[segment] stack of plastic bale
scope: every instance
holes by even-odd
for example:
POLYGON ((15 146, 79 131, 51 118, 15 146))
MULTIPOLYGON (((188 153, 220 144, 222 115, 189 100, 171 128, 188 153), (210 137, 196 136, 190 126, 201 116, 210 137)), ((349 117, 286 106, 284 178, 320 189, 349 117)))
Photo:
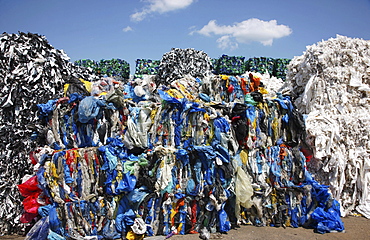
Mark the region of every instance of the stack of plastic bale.
POLYGON ((77 60, 73 63, 78 66, 83 67, 94 69, 96 69, 98 64, 97 63, 96 61, 89 59, 79 59, 81 60, 77 60))
MULTIPOLYGON (((296 227, 301 226, 314 228, 321 233, 333 231, 342 231, 344 227, 340 219, 340 211, 338 202, 333 198, 325 185, 321 185, 315 181, 306 169, 306 160, 310 159, 309 149, 305 147, 305 129, 303 117, 294 107, 289 97, 277 94, 275 98, 265 98, 266 89, 262 88, 259 76, 255 74, 251 74, 239 77, 229 76, 219 76, 204 82, 202 86, 202 92, 207 93, 210 100, 230 102, 227 108, 223 108, 231 122, 235 138, 239 145, 239 151, 234 157, 233 165, 236 172, 235 180, 235 201, 244 207, 239 218, 240 222, 249 221, 258 226, 289 226, 296 227)), ((236 203, 236 218, 240 212, 236 203)), ((204 95, 201 99, 208 99, 204 95)))
POLYGON ((116 77, 116 76, 125 79, 129 79, 130 75, 130 68, 129 63, 124 60, 120 59, 113 59, 107 60, 103 59, 98 62, 98 64, 97 73, 103 76, 116 77))
MULTIPOLYGON (((214 147, 220 145, 226 148, 232 158, 234 168, 240 164, 249 174, 252 183, 247 191, 245 186, 237 196, 238 189, 237 185, 228 189, 234 189, 229 196, 228 200, 242 203, 249 208, 249 219, 254 225, 294 226, 310 226, 316 228, 319 232, 342 231, 343 226, 339 217, 339 204, 331 196, 326 187, 319 184, 313 180, 305 168, 306 157, 299 151, 297 145, 304 137, 304 123, 301 115, 294 109, 288 97, 282 97, 270 101, 266 100, 266 107, 262 107, 257 101, 263 101, 262 93, 266 93, 265 89, 259 87, 261 81, 254 75, 241 78, 231 76, 218 76, 202 82, 202 89, 199 96, 205 103, 210 103, 211 119, 215 116, 221 116, 231 120, 231 126, 216 124, 227 131, 235 127, 233 135, 228 134, 224 135, 222 130, 214 129, 214 133, 217 138, 212 140, 210 145, 214 147), (245 159, 241 165, 235 150, 237 145, 233 139, 237 140, 241 148, 246 150, 238 156, 245 159), (251 185, 255 188, 252 204, 247 196, 251 197, 251 185), (264 156, 273 153, 268 151, 276 151, 267 161, 264 156), (264 111, 268 106, 276 110, 264 111), (279 196, 276 196, 275 191, 281 191, 279 196), (229 104, 222 104, 222 102, 229 102, 229 104)), ((228 217, 234 224, 239 211, 235 214, 231 209, 239 205, 226 204, 228 217)), ((244 177, 240 182, 247 182, 244 177)), ((199 134, 202 140, 205 135, 199 134)), ((175 87, 179 91, 183 88, 175 87)), ((177 84, 171 84, 174 88, 177 84)), ((173 88, 167 91, 172 92, 173 88)), ((190 94, 191 97, 197 94, 190 94)), ((184 92, 184 96, 189 94, 184 92)))
POLYGON ((245 73, 245 62, 244 64, 245 57, 239 56, 233 56, 223 55, 217 60, 216 74, 236 75, 240 75, 245 73))
POLYGON ((266 73, 266 72, 270 74, 271 75, 273 75, 274 71, 274 66, 275 62, 273 58, 265 57, 256 57, 252 58, 249 58, 248 61, 248 66, 246 70, 252 72, 266 73))
POLYGON ((143 75, 156 75, 158 72, 158 70, 160 62, 159 60, 143 59, 137 59, 136 62, 135 74, 135 78, 143 78, 143 75))
POLYGON ((210 60, 212 68, 212 73, 217 75, 219 71, 218 70, 218 64, 219 58, 211 58, 210 60))
MULTIPOLYGON (((123 154, 123 144, 118 140, 123 130, 123 124, 126 120, 123 107, 119 112, 114 104, 118 105, 119 101, 106 102, 106 96, 115 99, 116 90, 122 85, 109 78, 94 82, 91 88, 93 96, 84 96, 77 93, 73 93, 67 97, 51 100, 44 104, 38 104, 40 118, 47 129, 46 138, 46 147, 39 148, 30 154, 37 175, 19 186, 20 191, 25 198, 23 202, 25 214, 34 214, 32 219, 40 219, 27 235, 27 239, 42 239, 51 238, 84 239, 84 236, 91 235, 96 236, 98 231, 104 231, 104 239, 114 239, 110 232, 111 227, 115 227, 113 217, 114 203, 113 199, 115 194, 108 197, 103 193, 107 190, 103 182, 110 181, 103 174, 107 169, 111 171, 114 162, 103 164, 103 160, 117 161, 115 153, 123 154), (35 177, 38 185, 34 186, 35 177), (113 83, 108 88, 107 83, 113 83), (31 201, 37 199, 37 204, 31 201)), ((117 187, 117 192, 121 191, 117 187)))
POLYGON ((108 60, 102 59, 100 61, 96 61, 88 59, 79 59, 81 60, 77 60, 73 63, 77 66, 81 66, 79 67, 87 68, 91 71, 92 71, 97 75, 101 77, 113 77, 120 81, 124 79, 129 79, 130 71, 129 63, 124 60, 118 59, 112 59, 108 60))
POLYGON ((76 67, 71 64, 68 57, 62 50, 58 50, 49 44, 45 37, 36 34, 19 32, 18 34, 9 34, 5 33, 0 35, 0 84, 1 88, 0 99, 0 177, 0 233, 5 234, 22 232, 24 230, 23 219, 19 219, 21 212, 20 196, 16 186, 21 180, 24 175, 32 173, 28 159, 29 152, 36 146, 44 144, 43 129, 37 118, 37 103, 44 102, 50 99, 63 96, 63 85, 68 82, 76 92, 83 88, 83 84, 79 79, 91 80, 95 78, 91 72, 76 67))
POLYGON ((162 57, 159 67, 156 82, 157 85, 162 84, 167 84, 172 81, 182 77, 188 75, 195 77, 203 78, 211 74, 212 68, 212 64, 208 55, 203 51, 196 50, 191 48, 186 49, 174 48, 169 52, 165 53, 162 57))
MULTIPOLYGON (((116 88, 103 97, 82 97, 77 94, 71 95, 69 99, 54 100, 45 105, 39 105, 48 126, 48 143, 54 150, 50 151, 39 149, 39 153, 46 153, 34 161, 41 172, 48 170, 50 181, 43 185, 42 175, 39 180, 46 197, 51 190, 50 199, 43 204, 51 206, 51 211, 42 211, 40 215, 47 213, 31 232, 37 235, 41 227, 45 230, 50 223, 51 234, 77 238, 100 235, 106 238, 147 234, 163 234, 184 233, 198 231, 227 232, 230 227, 229 220, 236 224, 240 212, 232 210, 238 206, 232 201, 237 201, 248 207, 252 198, 253 186, 257 186, 256 194, 260 194, 262 187, 257 184, 264 179, 259 174, 259 168, 246 166, 246 152, 239 153, 241 145, 248 152, 259 146, 258 137, 269 146, 271 142, 281 138, 288 143, 287 147, 278 145, 286 152, 288 166, 296 166, 289 159, 289 146, 297 144, 302 126, 293 121, 288 124, 290 117, 295 120, 299 119, 290 107, 288 98, 267 103, 276 108, 277 120, 272 120, 269 136, 272 140, 260 133, 256 119, 264 119, 260 108, 253 107, 256 102, 264 99, 259 95, 266 92, 261 86, 258 76, 249 75, 242 78, 225 76, 206 77, 203 80, 189 76, 171 81, 170 85, 159 86, 158 94, 154 94, 153 84, 150 80, 129 82, 123 89, 116 88), (103 193, 90 189, 89 179, 81 166, 76 168, 66 166, 78 161, 78 154, 68 157, 65 153, 55 156, 58 152, 69 151, 72 146, 75 150, 82 151, 85 158, 81 164, 88 162, 97 164, 97 170, 101 165, 102 175, 95 173, 103 178, 94 189, 103 189, 103 193), (84 214, 79 215, 71 220, 61 214, 56 219, 55 212, 62 212, 68 199, 72 199, 67 211, 72 212, 68 216, 75 216, 72 207, 81 203, 88 207, 81 210, 84 214), (98 197, 103 195, 101 208, 110 204, 116 214, 108 214, 108 218, 98 218, 106 212, 92 207, 96 203, 95 198, 90 198, 93 191, 98 197), (259 176, 242 189, 236 183, 247 182, 246 178, 249 167, 252 176, 259 176), (109 132, 111 122, 119 121, 121 122, 119 130, 109 132), (91 147, 99 147, 98 155, 84 153, 91 147), (107 111, 117 112, 112 121, 107 120, 107 111), (240 135, 235 134, 234 125, 244 127, 245 131, 237 131, 240 135), (58 113, 58 104, 66 104, 66 109, 58 113), (59 117, 59 121, 48 121, 52 117, 59 117), (238 112, 239 107, 250 110, 238 112), (95 228, 97 219, 102 223, 95 228), (280 131, 279 123, 286 127, 280 131), (251 126, 245 135, 249 121, 251 126), (160 206, 167 211, 158 211, 160 206), (247 171, 241 171, 239 167, 244 167, 247 171), (235 180, 235 169, 238 174, 235 180), (146 99, 156 100, 151 102, 146 99)), ((304 170, 304 157, 300 156, 302 161, 296 164, 298 176, 306 176, 305 183, 312 183, 314 191, 312 210, 317 206, 329 208, 330 197, 325 188, 312 181, 304 170), (324 198, 318 199, 317 195, 318 189, 324 198)), ((271 194, 271 206, 276 207, 269 212, 274 225, 286 224, 290 215, 282 210, 291 209, 299 209, 300 204, 291 205, 283 203, 284 194, 280 194, 278 198, 271 194)), ((273 168, 275 172, 275 185, 284 184, 290 179, 289 175, 278 169, 280 165, 276 164, 273 168), (281 171, 284 177, 282 181, 279 178, 281 171)), ((269 218, 262 218, 257 214, 257 210, 250 210, 250 219, 257 225, 267 224, 269 218)), ((269 175, 268 164, 261 164, 258 159, 262 158, 255 154, 247 161, 257 166, 262 165, 265 174, 269 175)), ((250 209, 266 210, 253 199, 254 205, 250 209)), ((303 223, 307 216, 299 211, 292 218, 303 217, 303 223)), ((275 156, 272 162, 279 160, 275 156)), ((270 196, 267 190, 265 195, 270 196)))
POLYGON ((294 58, 289 65, 287 80, 292 86, 292 90, 298 110, 302 113, 307 115, 306 121, 308 140, 314 150, 313 158, 309 166, 317 179, 326 184, 330 185, 330 189, 333 195, 340 203, 343 216, 354 213, 359 213, 370 219, 370 179, 369 161, 370 157, 370 119, 369 115, 370 107, 370 47, 370 41, 337 35, 336 38, 331 38, 307 47, 303 55, 294 58))
POLYGON ((273 75, 277 77, 277 78, 281 78, 284 82, 286 79, 286 75, 288 71, 288 69, 287 67, 291 59, 277 58, 275 61, 273 75))
POLYGON ((265 68, 266 70, 264 71, 267 71, 270 75, 274 75, 275 58, 274 60, 274 58, 266 57, 261 57, 260 60, 260 66, 261 68, 265 68))
MULTIPOLYGON (((290 101, 289 97, 279 96, 273 99, 265 99, 266 89, 262 88, 260 76, 251 74, 243 76, 208 76, 202 79, 187 75, 153 89, 155 77, 134 80, 122 87, 116 84, 106 94, 84 97, 75 93, 69 97, 39 105, 41 116, 49 130, 48 147, 38 149, 31 154, 35 168, 39 189, 34 190, 34 198, 42 199, 34 209, 38 211, 40 219, 28 235, 29 239, 48 236, 63 239, 90 239, 94 238, 115 239, 121 238, 139 239, 145 236, 201 233, 201 238, 209 238, 210 233, 227 233, 230 228, 248 220, 256 225, 291 226, 295 227, 309 225, 322 231, 343 230, 336 203, 331 197, 326 188, 314 181, 306 170, 306 159, 297 146, 304 137, 304 122, 290 101), (328 212, 332 213, 331 218, 327 219, 328 212)), ((27 185, 34 186, 35 178, 30 178, 30 182, 20 185, 20 190, 27 189, 27 185)))
MULTIPOLYGON (((204 226, 227 233, 230 227, 224 207, 228 192, 226 188, 232 181, 232 167, 228 151, 220 146, 207 146, 205 142, 212 142, 212 138, 218 138, 204 130, 219 127, 206 113, 211 111, 210 107, 200 108, 198 103, 188 100, 184 95, 196 100, 182 85, 186 81, 175 81, 172 89, 161 89, 157 97, 163 104, 146 101, 137 102, 124 97, 131 94, 124 94, 116 96, 107 95, 106 101, 91 97, 82 97, 76 94, 71 95, 69 99, 57 100, 39 105, 40 109, 45 109, 42 116, 48 124, 53 137, 48 137, 53 140, 48 143, 52 150, 40 149, 31 155, 36 156, 38 152, 47 153, 36 159, 38 168, 37 180, 43 189, 37 191, 36 197, 45 199, 44 204, 34 208, 43 209, 44 216, 29 234, 28 238, 40 238, 41 229, 51 230, 42 233, 51 236, 83 239, 89 236, 98 236, 105 239, 135 236, 146 234, 170 235, 176 233, 194 232, 204 226), (101 134, 98 123, 106 118, 108 110, 116 111, 124 121, 123 137, 101 139, 108 133, 101 134), (76 138, 63 137, 73 134, 52 124, 58 122, 67 129, 72 129, 76 138), (200 207, 204 216, 200 219, 196 218, 200 207), (49 121, 55 116, 59 116, 59 121, 49 121), (205 170, 207 174, 207 186, 204 178, 205 170), (56 145, 54 140, 61 139, 56 145), (67 149, 58 149, 63 145, 67 149), (116 109, 111 109, 112 102, 116 109), (59 214, 56 218, 55 211, 59 214), (67 118, 68 122, 63 124, 67 118)), ((218 123, 227 128, 226 118, 214 116, 218 123)), ((19 186, 21 190, 27 187, 27 182, 19 186)), ((224 135, 230 134, 227 129, 221 129, 224 135)), ((101 129, 110 129, 109 125, 101 129)))

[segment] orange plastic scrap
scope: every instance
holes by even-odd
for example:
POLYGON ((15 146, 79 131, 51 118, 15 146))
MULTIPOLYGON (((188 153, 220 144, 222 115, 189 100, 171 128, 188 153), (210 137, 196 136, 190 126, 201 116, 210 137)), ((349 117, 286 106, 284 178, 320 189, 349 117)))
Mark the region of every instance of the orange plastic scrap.
POLYGON ((279 156, 280 154, 280 159, 284 159, 287 155, 288 157, 288 152, 286 151, 286 147, 288 147, 284 144, 282 144, 280 145, 280 149, 279 156))
POLYGON ((250 93, 249 92, 249 90, 247 88, 247 84, 248 84, 245 78, 240 78, 240 82, 241 88, 244 94, 250 93))
POLYGON ((257 91, 260 85, 260 77, 256 76, 255 76, 251 73, 250 72, 249 76, 251 84, 250 83, 251 92, 256 91, 257 91))

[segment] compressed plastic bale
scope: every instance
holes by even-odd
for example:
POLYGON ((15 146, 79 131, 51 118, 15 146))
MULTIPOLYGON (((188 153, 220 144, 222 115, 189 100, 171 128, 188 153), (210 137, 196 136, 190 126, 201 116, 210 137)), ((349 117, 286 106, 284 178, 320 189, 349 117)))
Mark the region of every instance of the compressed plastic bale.
POLYGON ((158 72, 160 62, 159 60, 143 59, 137 59, 136 62, 135 73, 135 77, 142 77, 142 75, 156 75, 158 72))
POLYGON ((165 53, 162 57, 159 67, 157 77, 157 86, 160 83, 169 83, 174 80, 184 77, 187 75, 194 77, 200 77, 202 78, 210 74, 211 74, 212 66, 209 56, 205 52, 197 50, 191 48, 185 49, 174 48, 169 52, 165 53))
POLYGON ((74 64, 83 68, 86 68, 94 72, 96 75, 104 77, 104 76, 121 78, 124 79, 128 79, 129 77, 130 72, 129 67, 129 63, 124 60, 120 59, 109 59, 111 60, 102 59, 98 61, 93 60, 89 59, 81 59, 75 61, 74 64))
POLYGON ((308 46, 303 55, 293 58, 288 67, 287 81, 291 84, 292 92, 297 107, 300 112, 307 115, 306 120, 308 139, 314 151, 314 157, 309 165, 313 172, 316 172, 315 177, 329 186, 334 196, 340 203, 342 217, 357 212, 369 218, 370 214, 369 196, 368 191, 369 187, 367 161, 369 157, 369 143, 368 138, 370 130, 368 113, 370 86, 368 69, 369 63, 369 41, 337 35, 336 37, 308 46))
POLYGON ((274 60, 276 61, 275 62, 274 67, 273 74, 275 77, 280 78, 284 81, 286 80, 286 75, 288 71, 288 65, 291 60, 291 59, 278 58, 274 60))
POLYGON ((212 73, 217 75, 218 73, 219 75, 219 70, 218 66, 219 58, 211 58, 210 62, 211 60, 212 69, 212 73))
POLYGON ((98 65, 96 69, 95 70, 99 75, 104 76, 116 76, 120 77, 124 79, 129 79, 130 73, 130 68, 129 63, 124 60, 120 59, 112 59, 108 60, 104 59, 102 59, 98 62, 97 66, 98 65))
POLYGON ((97 67, 97 62, 93 61, 95 60, 87 59, 79 59, 81 60, 76 60, 74 63, 75 65, 88 68, 92 68, 93 69, 97 67))
POLYGON ((19 195, 15 186, 21 182, 22 175, 33 172, 27 157, 30 151, 39 144, 43 144, 43 130, 37 117, 37 104, 46 102, 51 99, 62 97, 64 84, 70 81, 71 77, 90 81, 97 77, 87 69, 82 69, 69 62, 69 58, 63 50, 58 50, 48 43, 45 37, 37 34, 19 32, 18 34, 12 34, 4 33, 0 35, 0 85, 2 90, 0 94, 0 130, 1 144, 0 148, 1 154, 1 178, 10 180, 3 181, 1 209, 5 209, 0 214, 0 228, 2 233, 15 233, 25 230, 18 220, 22 210, 18 206, 19 195))
POLYGON ((274 70, 274 66, 275 62, 273 58, 265 57, 256 57, 252 58, 249 58, 248 61, 248 70, 252 72, 258 72, 262 74, 267 72, 268 73, 271 75, 273 75, 274 70))
MULTIPOLYGON (((130 228, 138 217, 148 224, 148 235, 165 235, 169 237, 176 233, 199 232, 227 232, 231 226, 238 224, 235 209, 235 188, 236 166, 250 178, 253 194, 250 198, 251 207, 242 209, 241 220, 248 221, 258 226, 287 226, 292 218, 295 226, 303 226, 308 218, 308 214, 318 206, 325 206, 330 196, 326 188, 313 181, 306 169, 306 158, 297 146, 305 139, 302 119, 293 106, 289 97, 278 94, 270 99, 266 97, 267 91, 262 84, 262 77, 249 74, 242 76, 208 76, 204 78, 188 76, 171 80, 168 85, 159 86, 158 91, 151 91, 151 100, 132 97, 136 86, 146 86, 135 80, 116 90, 129 89, 126 93, 107 97, 104 114, 84 126, 90 133, 87 142, 95 138, 100 123, 107 127, 99 132, 108 139, 98 142, 99 146, 89 145, 80 145, 78 150, 68 143, 60 150, 42 155, 34 161, 46 177, 46 183, 40 184, 52 196, 51 201, 58 204, 55 210, 67 212, 59 220, 55 218, 55 211, 51 212, 54 222, 52 231, 56 237, 64 235, 66 231, 76 238, 92 236, 101 237, 131 237, 130 228), (134 133, 140 133, 145 140, 135 137, 134 133), (110 102, 117 109, 108 109, 110 102), (200 93, 206 94, 209 98, 205 98, 200 93), (114 122, 118 116, 119 124, 114 122), (198 207, 199 212, 191 210, 198 207), (66 184, 71 181, 77 184, 66 184), (190 225, 186 219, 191 219, 190 225), (55 183, 54 178, 60 179, 55 183)), ((76 108, 83 98, 73 94, 70 99, 58 100, 59 104, 46 115, 58 117, 60 121, 69 119, 70 126, 80 125, 70 109, 76 108)), ((62 142, 65 134, 57 129, 70 129, 60 124, 50 126, 54 139, 62 142)), ((82 133, 72 131, 67 134, 73 136, 72 141, 82 133)), ((44 125, 52 124, 59 121, 45 121, 44 125)))
POLYGON ((245 68, 244 61, 245 57, 239 56, 234 56, 222 55, 218 60, 216 70, 217 68, 217 74, 237 75, 241 75, 245 72, 245 68))

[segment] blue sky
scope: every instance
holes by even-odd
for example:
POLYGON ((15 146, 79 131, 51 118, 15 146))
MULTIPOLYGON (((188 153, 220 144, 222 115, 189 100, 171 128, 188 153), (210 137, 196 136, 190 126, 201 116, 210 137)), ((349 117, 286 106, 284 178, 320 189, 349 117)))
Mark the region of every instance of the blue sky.
POLYGON ((308 45, 333 37, 337 34, 357 38, 370 39, 370 0, 252 0, 136 0, 92 0, 88 1, 76 0, 0 0, 0 32, 15 33, 19 31, 35 33, 45 36, 51 45, 58 49, 63 49, 73 61, 85 58, 96 60, 118 58, 128 61, 133 69, 136 59, 143 58, 158 60, 172 48, 192 48, 205 51, 211 58, 217 58, 224 54, 233 56, 287 58, 302 55, 308 45))

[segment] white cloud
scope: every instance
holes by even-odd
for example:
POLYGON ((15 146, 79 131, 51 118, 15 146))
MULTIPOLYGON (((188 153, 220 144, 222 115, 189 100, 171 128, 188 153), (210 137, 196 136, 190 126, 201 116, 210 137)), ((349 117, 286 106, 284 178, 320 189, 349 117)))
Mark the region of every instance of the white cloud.
POLYGON ((225 35, 223 36, 218 39, 217 38, 218 47, 222 49, 223 50, 227 49, 234 50, 238 48, 238 43, 231 40, 229 35, 225 35))
POLYGON ((195 0, 147 0, 146 2, 150 3, 144 7, 141 11, 135 13, 130 16, 131 20, 137 22, 141 21, 150 14, 156 12, 161 14, 167 12, 182 9, 187 7, 192 4, 195 0))
POLYGON ((237 23, 233 25, 218 25, 215 20, 211 20, 208 24, 204 26, 199 30, 190 32, 190 34, 198 33, 207 36, 218 35, 222 35, 217 41, 219 47, 223 49, 229 48, 234 49, 238 47, 238 43, 242 43, 259 42, 266 46, 268 45, 272 45, 274 39, 282 38, 291 34, 292 30, 288 26, 284 25, 278 25, 276 20, 265 21, 253 18, 237 23))
POLYGON ((121 30, 124 32, 134 31, 133 30, 130 26, 129 26, 126 27, 121 30))

